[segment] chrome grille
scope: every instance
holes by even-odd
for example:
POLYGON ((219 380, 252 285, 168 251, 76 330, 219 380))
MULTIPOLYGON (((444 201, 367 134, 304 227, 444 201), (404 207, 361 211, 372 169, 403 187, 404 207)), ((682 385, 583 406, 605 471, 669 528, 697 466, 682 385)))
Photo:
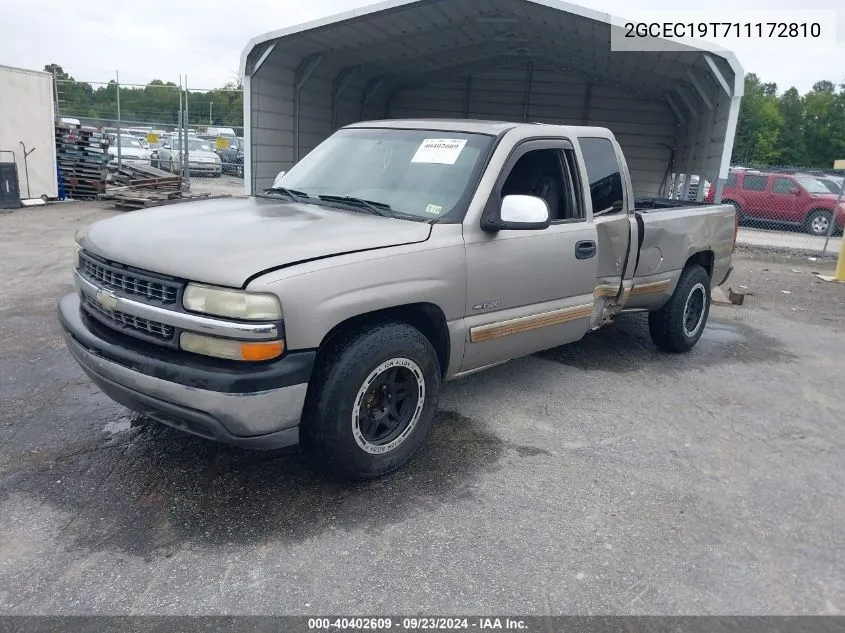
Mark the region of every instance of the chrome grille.
POLYGON ((164 304, 173 304, 178 301, 180 286, 177 282, 171 282, 138 272, 117 267, 95 259, 83 251, 79 253, 80 263, 80 273, 91 282, 98 286, 122 291, 124 294, 138 296, 164 304))
POLYGON ((94 316, 99 315, 110 320, 111 324, 119 329, 131 329, 133 334, 139 333, 163 341, 173 340, 174 328, 171 326, 114 310, 110 310, 102 306, 83 292, 82 297, 83 306, 94 316))

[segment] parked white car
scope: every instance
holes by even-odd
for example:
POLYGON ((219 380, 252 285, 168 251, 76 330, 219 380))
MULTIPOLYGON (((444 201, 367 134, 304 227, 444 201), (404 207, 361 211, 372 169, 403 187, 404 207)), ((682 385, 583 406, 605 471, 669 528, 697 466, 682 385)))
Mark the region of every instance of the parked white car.
MULTIPOLYGON (((187 149, 189 170, 193 174, 201 174, 219 177, 222 172, 222 160, 207 141, 196 138, 189 138, 187 142, 187 149)), ((157 161, 160 169, 177 173, 182 172, 182 161, 181 145, 179 137, 173 137, 157 151, 157 161)))
MULTIPOLYGON (((129 134, 122 134, 120 137, 120 149, 121 161, 125 164, 150 165, 150 152, 144 148, 140 141, 136 137, 129 134)), ((109 139, 108 153, 111 155, 110 164, 113 168, 118 162, 118 149, 116 137, 112 135, 109 139)))

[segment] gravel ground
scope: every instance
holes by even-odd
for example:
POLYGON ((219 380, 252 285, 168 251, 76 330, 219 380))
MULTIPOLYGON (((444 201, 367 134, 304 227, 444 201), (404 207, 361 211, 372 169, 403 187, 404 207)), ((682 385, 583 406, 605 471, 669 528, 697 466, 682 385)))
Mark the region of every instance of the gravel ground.
POLYGON ((405 470, 378 481, 355 485, 337 484, 311 469, 297 450, 258 454, 203 442, 131 415, 93 387, 63 347, 55 312, 58 299, 69 291, 73 231, 86 223, 114 214, 95 205, 74 203, 0 214, 0 600, 1 614, 323 614, 327 613, 674 614, 835 614, 845 611, 845 392, 841 383, 845 372, 845 285, 819 282, 812 271, 831 272, 832 263, 741 253, 729 286, 748 294, 742 307, 714 305, 705 335, 693 353, 676 357, 658 352, 649 341, 643 315, 631 315, 571 346, 549 350, 446 385, 435 432, 426 449, 405 470))

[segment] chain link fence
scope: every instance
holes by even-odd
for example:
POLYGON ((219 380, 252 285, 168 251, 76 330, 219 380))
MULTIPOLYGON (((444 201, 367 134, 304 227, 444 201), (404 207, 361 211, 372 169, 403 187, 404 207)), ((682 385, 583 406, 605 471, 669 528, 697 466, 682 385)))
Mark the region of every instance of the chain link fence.
MULTIPOLYGON (((162 170, 182 177, 182 189, 193 195, 243 195, 244 156, 243 135, 243 91, 236 86, 212 89, 189 89, 177 83, 156 81, 146 85, 121 84, 118 75, 108 82, 88 82, 62 77, 54 77, 57 122, 98 130, 108 139, 109 169, 114 176, 125 166, 138 166, 162 170)), ((107 187, 118 186, 118 178, 110 178, 107 187)))

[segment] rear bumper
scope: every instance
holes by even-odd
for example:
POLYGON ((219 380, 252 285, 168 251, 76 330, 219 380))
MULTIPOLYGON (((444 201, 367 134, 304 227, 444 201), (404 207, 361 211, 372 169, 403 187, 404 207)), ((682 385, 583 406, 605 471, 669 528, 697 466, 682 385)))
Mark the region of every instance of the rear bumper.
POLYGON ((204 438, 248 448, 271 449, 298 443, 298 426, 304 405, 314 352, 292 353, 280 360, 257 368, 252 378, 240 368, 227 374, 226 370, 191 364, 189 354, 179 363, 156 357, 119 345, 102 334, 97 325, 80 312, 78 295, 69 295, 60 302, 59 315, 69 351, 85 372, 104 393, 120 404, 167 425, 204 438), (269 383, 278 386, 267 389, 269 383))

